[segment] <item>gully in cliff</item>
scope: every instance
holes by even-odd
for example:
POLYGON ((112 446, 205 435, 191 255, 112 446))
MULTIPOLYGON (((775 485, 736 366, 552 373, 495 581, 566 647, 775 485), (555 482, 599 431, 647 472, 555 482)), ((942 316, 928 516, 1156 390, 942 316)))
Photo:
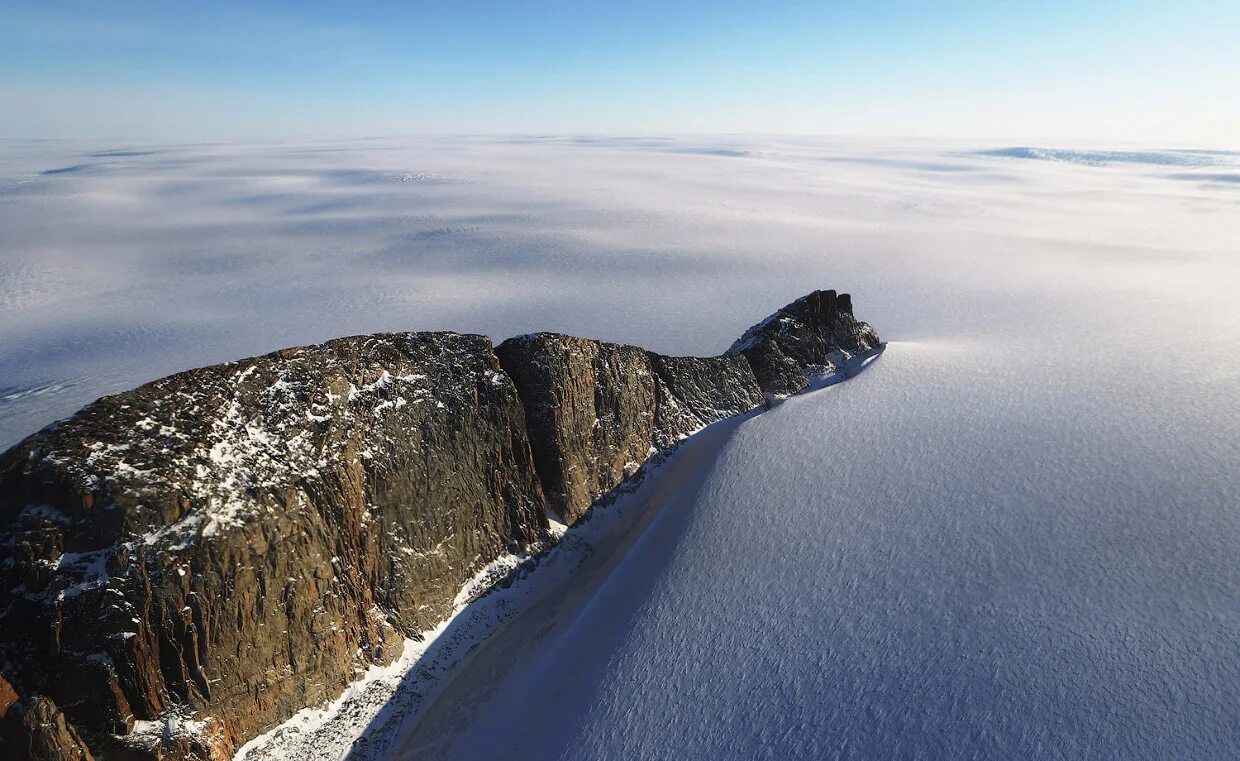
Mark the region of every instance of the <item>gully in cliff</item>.
POLYGON ((548 517, 571 524, 636 471, 651 453, 666 450, 706 425, 839 377, 882 348, 875 330, 854 318, 848 295, 816 290, 750 328, 723 356, 667 357, 638 348, 544 332, 510 339, 495 347, 487 337, 447 333, 403 333, 352 337, 182 373, 103 399, 0 454, 0 756, 7 758, 227 759, 240 745, 301 709, 336 697, 362 667, 395 659, 405 638, 431 628, 449 613, 459 588, 481 568, 504 553, 535 554, 553 542, 548 517))

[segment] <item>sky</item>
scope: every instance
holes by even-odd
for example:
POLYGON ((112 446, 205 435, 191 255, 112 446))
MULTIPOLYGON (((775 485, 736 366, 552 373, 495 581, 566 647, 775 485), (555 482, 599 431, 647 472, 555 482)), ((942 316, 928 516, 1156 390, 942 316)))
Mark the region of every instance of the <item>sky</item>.
POLYGON ((592 2, 322 2, 237 3, 45 2, 6 0, 0 4, 0 137, 251 139, 447 133, 716 133, 883 135, 1155 143, 1240 148, 1240 46, 1235 43, 1240 4, 1230 0, 1011 3, 992 0, 744 3, 727 0, 592 2))

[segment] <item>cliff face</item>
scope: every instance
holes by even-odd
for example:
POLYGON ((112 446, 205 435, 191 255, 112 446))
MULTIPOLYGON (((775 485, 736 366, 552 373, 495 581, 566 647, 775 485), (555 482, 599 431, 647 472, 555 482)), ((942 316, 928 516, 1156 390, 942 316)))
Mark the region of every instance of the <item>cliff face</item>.
POLYGON ((536 552, 548 543, 548 511, 572 523, 656 452, 709 424, 761 405, 763 394, 795 392, 845 358, 877 346, 874 330, 852 318, 850 300, 827 290, 800 299, 748 331, 727 355, 709 358, 665 357, 634 347, 547 333, 510 339, 493 350, 489 338, 445 333, 410 333, 354 337, 182 373, 94 403, 0 456, 0 757, 227 759, 240 744, 304 707, 336 697, 358 669, 395 658, 404 640, 442 620, 463 583, 500 554, 536 552))
POLYGON ((448 334, 401 334, 351 338, 185 373, 92 404, 69 420, 28 439, 2 457, 0 499, 6 557, 0 583, 5 592, 0 644, 17 683, 46 695, 102 750, 117 756, 136 720, 154 720, 171 708, 206 717, 189 752, 224 759, 237 744, 301 708, 336 696, 358 666, 394 659, 406 637, 444 618, 459 587, 483 565, 506 551, 525 551, 547 538, 542 493, 533 471, 521 404, 485 337, 448 334))
POLYGON ((663 451, 705 426, 750 410, 764 401, 751 365, 741 356, 697 357, 672 357, 650 353, 649 357, 655 377, 655 396, 653 446, 663 451))
POLYGON ((638 348, 555 334, 545 333, 506 340, 496 350, 502 367, 513 380, 524 404, 536 465, 551 510, 570 523, 580 517, 598 494, 612 487, 636 470, 648 454, 654 425, 655 382, 647 354, 638 348))
POLYGON ((612 489, 637 470, 652 451, 666 449, 707 424, 745 412, 760 404, 763 398, 751 368, 743 357, 665 357, 639 348, 543 332, 507 340, 496 349, 502 367, 515 382, 524 404, 535 463, 551 509, 569 523, 581 517, 598 497, 612 489))
POLYGON ((801 298, 778 311, 748 330, 728 351, 729 355, 741 354, 749 361, 763 390, 776 395, 785 395, 798 392, 818 378, 835 372, 841 363, 851 357, 863 354, 877 347, 880 342, 878 335, 869 325, 854 319, 850 295, 820 290, 801 298))

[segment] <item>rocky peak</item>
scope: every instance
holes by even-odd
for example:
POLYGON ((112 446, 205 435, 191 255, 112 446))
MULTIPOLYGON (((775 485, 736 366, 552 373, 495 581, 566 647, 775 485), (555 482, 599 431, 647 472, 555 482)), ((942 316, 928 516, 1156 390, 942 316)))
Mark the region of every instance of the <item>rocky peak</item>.
POLYGON ((801 391, 818 379, 836 372, 845 361, 873 350, 880 345, 880 339, 872 328, 854 317, 850 294, 838 294, 833 290, 817 290, 784 307, 749 329, 727 350, 730 355, 742 354, 749 361, 764 392, 779 395, 785 395, 801 391))

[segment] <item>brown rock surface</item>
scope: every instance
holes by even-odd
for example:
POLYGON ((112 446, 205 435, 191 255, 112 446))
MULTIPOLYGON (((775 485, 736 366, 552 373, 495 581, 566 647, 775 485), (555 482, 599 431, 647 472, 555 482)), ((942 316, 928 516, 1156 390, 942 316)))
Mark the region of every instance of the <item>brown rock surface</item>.
POLYGON ((0 455, 0 752, 19 759, 204 759, 223 761, 242 743, 304 708, 336 697, 361 668, 395 659, 404 640, 444 619, 464 582, 504 552, 536 552, 549 543, 547 508, 573 522, 657 452, 705 426, 761 405, 764 393, 792 393, 879 343, 872 328, 853 319, 849 297, 821 290, 794 302, 747 332, 726 355, 715 357, 666 357, 634 347, 547 333, 513 338, 494 349, 487 337, 442 333, 407 333, 352 337, 181 373, 96 402, 0 455))
POLYGON ((763 391, 777 395, 796 393, 811 384, 815 378, 833 373, 843 361, 877 348, 881 342, 876 332, 867 324, 856 320, 853 314, 851 298, 848 294, 838 294, 833 290, 819 290, 811 293, 786 306, 751 328, 728 350, 729 355, 744 355, 751 365, 763 391))
POLYGON ((0 720, 4 719, 9 709, 19 700, 19 696, 11 684, 2 676, 0 676, 0 720))
POLYGON ((430 627, 449 613, 455 593, 478 569, 505 551, 526 551, 547 539, 542 494, 532 469, 521 404, 485 337, 427 333, 356 337, 184 373, 96 402, 67 421, 31 437, 0 457, 0 503, 6 560, 1 574, 5 611, 0 642, 16 681, 53 698, 78 728, 110 747, 110 735, 129 736, 136 720, 160 720, 171 708, 201 717, 215 758, 304 706, 335 697, 360 667, 395 658, 405 637, 430 627))
POLYGON ((42 696, 36 696, 26 703, 18 703, 11 710, 16 714, 5 722, 16 726, 6 729, 6 743, 19 758, 23 756, 41 761, 94 761, 94 757, 78 733, 52 701, 42 696))
POLYGON ((648 353, 639 348, 550 333, 543 333, 506 340, 496 350, 503 368, 514 381, 523 401, 536 465, 550 508, 569 523, 579 518, 597 497, 633 473, 648 456, 654 431, 655 381, 648 353))

